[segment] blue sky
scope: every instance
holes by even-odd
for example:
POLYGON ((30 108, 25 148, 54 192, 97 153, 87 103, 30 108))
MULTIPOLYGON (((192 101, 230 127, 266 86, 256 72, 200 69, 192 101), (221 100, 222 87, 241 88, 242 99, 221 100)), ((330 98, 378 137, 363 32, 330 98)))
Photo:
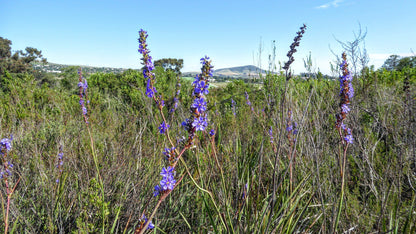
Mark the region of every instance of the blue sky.
POLYGON ((30 46, 42 50, 44 56, 51 62, 68 64, 133 68, 141 68, 137 42, 138 31, 142 28, 149 32, 148 42, 152 57, 156 59, 171 57, 184 59, 184 71, 199 71, 199 59, 205 55, 210 56, 216 68, 246 65, 260 65, 267 69, 268 55, 272 53, 272 41, 276 42, 277 61, 286 62, 285 56, 300 26, 305 23, 308 27, 298 49, 292 69, 297 73, 305 71, 302 60, 311 52, 315 67, 328 74, 330 69, 329 62, 335 59, 329 48, 339 55, 343 51, 334 38, 344 41, 352 41, 361 24, 363 30, 368 30, 365 43, 371 62, 377 69, 390 54, 406 56, 412 55, 412 50, 416 52, 416 0, 410 0, 331 0, 302 0, 298 1, 262 0, 221 0, 199 1, 168 0, 142 1, 138 0, 60 1, 0 0, 0 36, 12 40, 12 50, 20 50, 30 46), (263 48, 259 54, 260 43, 263 48))

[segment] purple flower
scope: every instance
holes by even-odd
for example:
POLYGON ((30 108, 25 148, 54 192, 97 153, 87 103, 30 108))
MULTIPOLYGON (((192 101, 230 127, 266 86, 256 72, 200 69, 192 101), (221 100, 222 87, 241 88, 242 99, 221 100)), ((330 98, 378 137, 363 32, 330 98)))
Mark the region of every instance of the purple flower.
POLYGON ((162 176, 165 178, 168 177, 173 177, 174 175, 174 168, 169 166, 168 168, 162 168, 162 170, 160 174, 162 176))
POLYGON ((161 188, 159 185, 156 185, 154 188, 153 196, 155 196, 155 197, 159 195, 162 189, 161 188))
POLYGON ((273 135, 273 131, 272 126, 271 126, 268 132, 269 134, 271 144, 272 142, 273 144, 273 139, 274 139, 273 135))
POLYGON ((154 87, 153 88, 151 82, 152 82, 151 78, 148 78, 147 82, 146 91, 146 96, 149 96, 147 97, 152 98, 154 96, 155 92, 156 91, 154 87))
POLYGON ((176 147, 171 147, 173 148, 165 148, 165 151, 162 153, 169 158, 170 157, 173 155, 174 155, 176 147))
POLYGON ((178 98, 174 97, 173 99, 174 105, 173 103, 173 107, 169 112, 171 113, 175 111, 178 107, 178 102, 179 102, 178 98))
POLYGON ((7 153, 8 152, 12 149, 12 143, 11 145, 12 136, 10 139, 6 138, 3 138, 0 142, 0 152, 3 153, 3 149, 5 149, 7 153))
POLYGON ((340 69, 344 69, 343 68, 346 64, 346 62, 344 59, 340 65, 340 69))
POLYGON ((298 129, 296 127, 293 131, 293 135, 296 135, 298 133, 298 129))
POLYGON ((161 188, 164 190, 173 190, 175 185, 176 181, 173 177, 174 176, 167 176, 169 177, 164 177, 160 182, 161 188))
POLYGON ((347 94, 350 100, 354 95, 354 89, 352 85, 352 83, 347 84, 349 85, 348 88, 349 86, 347 94))
POLYGON ((194 126, 196 131, 202 131, 206 129, 204 128, 206 128, 208 124, 207 123, 207 119, 205 117, 201 116, 199 117, 194 119, 193 123, 192 124, 193 128, 194 126))
POLYGON ((191 106, 191 107, 196 109, 199 113, 205 112, 206 110, 206 103, 203 97, 199 98, 196 98, 191 106))
POLYGON ((206 55, 205 56, 205 57, 200 59, 202 65, 205 65, 206 63, 210 58, 206 55))
POLYGON ((82 111, 83 115, 87 115, 87 110, 85 106, 82 106, 82 111))
POLYGON ((184 131, 189 131, 191 126, 191 122, 190 119, 187 119, 181 123, 182 127, 186 130, 184 131))
POLYGON ((157 102, 159 106, 163 107, 165 104, 164 105, 164 100, 163 100, 161 95, 160 95, 157 102))
POLYGON ((348 105, 346 104, 342 104, 341 107, 342 112, 346 113, 350 112, 350 109, 348 105))
POLYGON ((353 144, 353 140, 354 140, 353 136, 350 134, 346 136, 345 135, 344 139, 347 143, 352 144, 353 144))
POLYGON ((234 117, 236 114, 235 109, 236 103, 232 98, 231 100, 231 106, 233 113, 234 117))
POLYGON ((151 56, 148 56, 148 60, 146 62, 146 66, 148 71, 150 71, 154 70, 154 66, 151 60, 152 59, 151 56))
POLYGON ((166 134, 165 133, 170 126, 170 125, 165 123, 165 121, 163 121, 158 128, 160 133, 162 134, 166 134))
POLYGON ((352 132, 350 128, 346 128, 345 130, 349 136, 350 134, 351 136, 352 132))
POLYGON ((3 158, 3 165, 1 168, 0 174, 0 178, 2 179, 5 177, 11 176, 11 172, 9 169, 9 168, 13 168, 14 166, 10 161, 4 162, 8 159, 7 158, 5 154, 6 153, 10 151, 11 151, 12 147, 11 141, 13 140, 13 136, 10 136, 10 138, 4 138, 1 140, 0 141, 0 154, 3 158))
POLYGON ((242 198, 243 199, 247 198, 246 197, 246 195, 248 188, 248 183, 246 183, 244 187, 242 198))
POLYGON ((148 230, 150 230, 154 228, 156 226, 150 221, 148 226, 147 229, 148 230))
POLYGON ((61 168, 63 165, 63 154, 61 151, 58 155, 58 162, 56 166, 56 168, 61 168))
POLYGON ((200 79, 199 74, 197 74, 194 79, 193 83, 191 83, 195 86, 199 83, 200 79))
POLYGON ((209 84, 207 83, 203 80, 199 81, 195 84, 194 94, 201 94, 201 93, 205 95, 207 95, 209 92, 208 87, 209 89, 209 84))
POLYGON ((215 134, 215 130, 213 129, 211 129, 209 133, 211 135, 209 136, 214 136, 215 134))
POLYGON ((83 87, 85 93, 87 88, 88 88, 88 84, 86 79, 84 79, 84 82, 83 87))
POLYGON ((246 100, 246 104, 250 106, 251 106, 251 102, 250 102, 248 93, 246 92, 245 91, 246 100))
POLYGON ((349 82, 351 82, 353 78, 351 74, 349 72, 345 77, 344 75, 344 79, 349 82))
POLYGON ((168 190, 172 190, 174 188, 176 181, 174 178, 174 174, 175 174, 174 168, 169 166, 168 168, 162 168, 162 170, 160 174, 163 177, 161 181, 160 182, 160 186, 156 185, 155 187, 154 196, 157 196, 160 192, 168 190))
MULTIPOLYGON (((154 228, 155 227, 153 223, 150 221, 149 222, 149 226, 148 224, 147 230, 150 230, 154 228)), ((147 217, 144 215, 142 216, 142 220, 144 220, 144 224, 146 224, 148 221, 147 217)))

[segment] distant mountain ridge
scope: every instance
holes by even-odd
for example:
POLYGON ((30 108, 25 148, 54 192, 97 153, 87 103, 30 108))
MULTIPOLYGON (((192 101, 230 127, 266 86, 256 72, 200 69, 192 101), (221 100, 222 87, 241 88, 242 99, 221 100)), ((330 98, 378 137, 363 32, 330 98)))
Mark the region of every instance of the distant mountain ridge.
MULTIPOLYGON (((259 77, 259 74, 265 75, 268 72, 265 70, 263 70, 253 65, 244 65, 246 66, 241 66, 226 68, 214 69, 213 74, 214 77, 233 78, 252 78, 259 77)), ((184 76, 194 76, 200 72, 184 72, 184 76)))
POLYGON ((60 73, 65 69, 69 67, 81 67, 84 73, 90 74, 98 72, 109 73, 121 73, 129 69, 122 68, 102 67, 98 67, 83 65, 75 65, 61 64, 49 62, 45 64, 38 62, 36 62, 32 64, 32 65, 35 70, 38 70, 43 71, 49 73, 60 73))
POLYGON ((268 72, 253 65, 244 65, 246 66, 242 66, 227 68, 223 68, 215 70, 214 71, 214 76, 227 77, 238 78, 243 78, 258 77, 261 72, 261 74, 265 74, 268 72))

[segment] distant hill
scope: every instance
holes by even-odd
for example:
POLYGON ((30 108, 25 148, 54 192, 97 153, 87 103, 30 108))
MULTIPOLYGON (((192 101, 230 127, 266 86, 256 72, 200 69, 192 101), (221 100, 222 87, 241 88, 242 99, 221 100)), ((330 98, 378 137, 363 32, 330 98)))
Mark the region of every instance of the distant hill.
POLYGON ((266 71, 259 68, 253 65, 245 65, 247 66, 242 66, 227 68, 225 68, 214 70, 214 76, 224 77, 239 78, 251 78, 258 77, 260 73, 265 74, 266 74, 266 71))
MULTIPOLYGON (((250 78, 259 77, 260 72, 264 75, 268 72, 253 65, 244 65, 246 66, 241 66, 228 68, 214 69, 213 76, 227 78, 250 78)), ((184 72, 184 76, 194 76, 200 72, 184 72)))
POLYGON ((82 65, 74 65, 60 64, 48 62, 47 64, 39 63, 41 62, 37 62, 32 64, 35 70, 39 70, 50 73, 55 73, 59 74, 60 73, 66 68, 73 66, 82 68, 84 74, 89 74, 98 72, 109 73, 121 73, 129 69, 121 68, 101 67, 97 67, 82 65))

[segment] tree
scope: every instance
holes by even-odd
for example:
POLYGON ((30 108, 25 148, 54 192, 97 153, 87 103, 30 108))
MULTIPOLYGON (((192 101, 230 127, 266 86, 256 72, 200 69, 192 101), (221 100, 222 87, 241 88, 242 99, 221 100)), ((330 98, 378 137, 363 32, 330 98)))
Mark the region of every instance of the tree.
POLYGON ((162 58, 164 59, 157 60, 154 62, 154 66, 158 66, 162 67, 165 71, 173 71, 178 74, 180 75, 181 73, 181 71, 180 71, 183 67, 183 59, 167 58, 162 58))
POLYGON ((35 48, 31 47, 27 47, 26 46, 25 51, 26 52, 18 51, 21 56, 22 56, 21 58, 24 63, 28 64, 34 61, 40 61, 44 63, 47 63, 46 58, 43 58, 42 52, 39 50, 35 48))
POLYGON ((402 71, 405 67, 412 68, 416 67, 416 56, 412 56, 414 57, 405 57, 401 59, 400 60, 397 66, 397 70, 402 71))
POLYGON ((383 68, 389 71, 397 70, 401 71, 403 68, 407 67, 411 68, 416 67, 416 56, 406 57, 401 58, 400 56, 396 55, 390 55, 388 59, 387 58, 382 66, 382 68, 383 68))
POLYGON ((398 65, 400 60, 400 56, 398 55, 390 55, 389 58, 387 58, 382 66, 382 68, 384 68, 389 71, 395 70, 396 69, 398 65))
POLYGON ((12 42, 6 38, 0 37, 0 74, 3 74, 6 70, 13 73, 17 73, 26 72, 32 70, 32 66, 31 63, 35 61, 39 61, 45 63, 47 62, 46 58, 43 58, 41 51, 35 48, 31 47, 26 47, 24 52, 20 50, 16 51, 12 56, 11 49, 12 42))
POLYGON ((3 59, 11 57, 11 46, 12 42, 9 40, 2 37, 0 37, 0 59, 4 60, 3 59))

